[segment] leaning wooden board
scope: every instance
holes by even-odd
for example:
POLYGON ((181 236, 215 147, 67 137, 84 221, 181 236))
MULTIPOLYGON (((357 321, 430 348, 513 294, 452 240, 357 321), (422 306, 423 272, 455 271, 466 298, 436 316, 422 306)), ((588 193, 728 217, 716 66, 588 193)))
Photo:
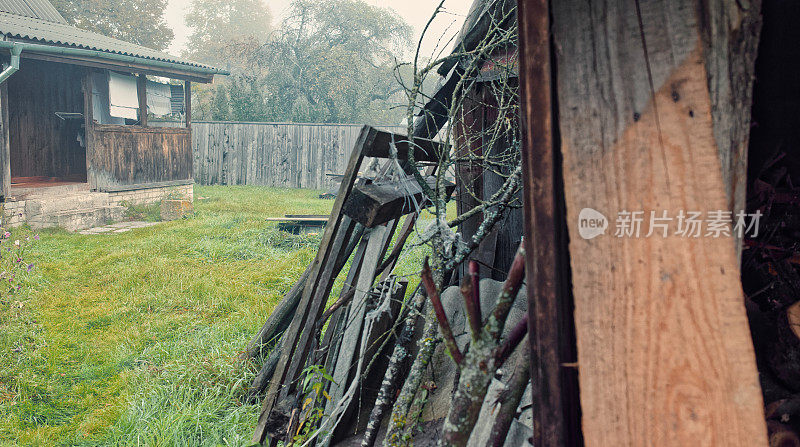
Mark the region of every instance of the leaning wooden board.
POLYGON ((730 135, 742 129, 718 127, 718 108, 749 108, 748 73, 752 75, 752 59, 735 51, 747 48, 757 34, 757 7, 745 10, 735 1, 599 1, 552 1, 559 120, 573 283, 583 432, 587 446, 766 446, 766 430, 754 354, 744 307, 734 240, 730 237, 683 238, 674 235, 675 220, 668 237, 646 236, 650 211, 675 217, 681 211, 710 211, 730 209, 734 201, 725 194, 731 182, 741 181, 741 157, 735 153, 747 138, 731 147, 730 135), (588 207, 607 216, 609 227, 606 234, 586 240, 577 233, 579 212, 588 207), (616 218, 620 211, 644 211, 641 237, 615 237, 616 218), (729 164, 731 156, 738 157, 739 167, 729 164))

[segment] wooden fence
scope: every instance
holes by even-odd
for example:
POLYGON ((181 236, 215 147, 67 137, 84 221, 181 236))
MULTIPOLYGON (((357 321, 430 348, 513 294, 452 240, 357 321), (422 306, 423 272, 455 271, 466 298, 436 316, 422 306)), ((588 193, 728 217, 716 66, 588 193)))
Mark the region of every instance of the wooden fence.
MULTIPOLYGON (((284 123, 214 122, 192 122, 192 143, 194 158, 194 182, 206 185, 258 185, 297 188, 320 189, 328 188, 333 183, 329 173, 340 174, 344 171, 350 152, 353 148, 362 126, 354 124, 306 124, 284 123)), ((404 134, 406 129, 400 125, 381 128, 404 134)), ((173 124, 163 122, 155 125, 168 126, 173 124)))

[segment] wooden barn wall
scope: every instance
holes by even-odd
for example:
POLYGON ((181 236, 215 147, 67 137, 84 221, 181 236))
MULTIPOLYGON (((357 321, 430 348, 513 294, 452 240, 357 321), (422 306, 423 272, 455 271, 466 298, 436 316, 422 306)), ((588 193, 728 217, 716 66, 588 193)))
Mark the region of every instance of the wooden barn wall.
POLYGON ((83 112, 84 103, 81 82, 85 70, 75 66, 22 58, 19 72, 8 78, 10 152, 11 172, 12 177, 25 177, 38 176, 61 177, 71 176, 86 177, 85 149, 79 143, 77 137, 81 129, 82 120, 61 120, 54 112, 83 112))
MULTIPOLYGON (((487 156, 492 160, 498 162, 511 156, 511 139, 519 139, 519 135, 508 135, 509 142, 501 139, 495 143, 495 147, 489 147, 487 140, 488 136, 484 135, 499 118, 499 106, 492 90, 479 83, 467 95, 464 100, 462 114, 455 131, 456 147, 459 156, 487 156)), ((511 209, 502 220, 498 222, 496 229, 485 238, 471 257, 480 263, 480 277, 491 277, 496 280, 504 280, 510 268, 523 234, 523 209, 511 209)), ((483 200, 491 197, 501 189, 505 181, 505 177, 491 171, 483 169, 483 165, 478 163, 464 162, 456 165, 457 203, 457 210, 460 214, 480 205, 479 199, 483 200)), ((461 224, 459 230, 464 238, 470 238, 475 234, 484 218, 483 214, 479 213, 461 224)), ((465 264, 458 274, 463 277, 467 273, 465 264)), ((503 117, 517 124, 517 117, 503 117)), ((511 173, 506 169, 506 175, 511 173)))
MULTIPOLYGON (((362 125, 319 124, 267 123, 200 122, 192 122, 192 143, 194 155, 194 179, 199 184, 240 185, 256 185, 295 188, 324 189, 333 185, 328 173, 341 174, 345 168, 347 160, 361 129, 362 125)), ((405 127, 395 126, 381 129, 404 133, 405 127)))
POLYGON ((100 190, 111 190, 124 186, 175 182, 192 179, 192 156, 190 130, 183 128, 145 128, 136 126, 94 125, 92 152, 90 156, 90 175, 92 186, 100 190))

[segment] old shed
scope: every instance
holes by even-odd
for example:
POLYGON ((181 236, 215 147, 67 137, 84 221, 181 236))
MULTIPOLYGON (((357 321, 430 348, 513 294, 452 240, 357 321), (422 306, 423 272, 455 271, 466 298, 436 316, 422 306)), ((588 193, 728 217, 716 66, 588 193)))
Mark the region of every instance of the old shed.
POLYGON ((191 82, 211 83, 215 74, 225 74, 220 70, 71 26, 47 0, 0 0, 0 51, 4 68, 0 76, 0 107, 2 111, 2 148, 0 152, 0 195, 4 200, 5 224, 29 223, 33 227, 61 226, 71 229, 80 229, 120 218, 124 211, 123 203, 152 202, 167 196, 192 197, 191 100, 191 82), (180 120, 181 126, 168 128, 148 126, 148 118, 165 117, 180 120))

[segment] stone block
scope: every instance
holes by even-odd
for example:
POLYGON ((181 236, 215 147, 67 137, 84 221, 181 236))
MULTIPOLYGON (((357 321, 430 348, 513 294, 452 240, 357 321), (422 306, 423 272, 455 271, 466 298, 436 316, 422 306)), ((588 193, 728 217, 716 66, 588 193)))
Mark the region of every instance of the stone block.
POLYGON ((193 203, 189 200, 176 200, 168 199, 166 200, 162 200, 161 205, 161 218, 166 221, 175 220, 182 218, 193 211, 193 203))

